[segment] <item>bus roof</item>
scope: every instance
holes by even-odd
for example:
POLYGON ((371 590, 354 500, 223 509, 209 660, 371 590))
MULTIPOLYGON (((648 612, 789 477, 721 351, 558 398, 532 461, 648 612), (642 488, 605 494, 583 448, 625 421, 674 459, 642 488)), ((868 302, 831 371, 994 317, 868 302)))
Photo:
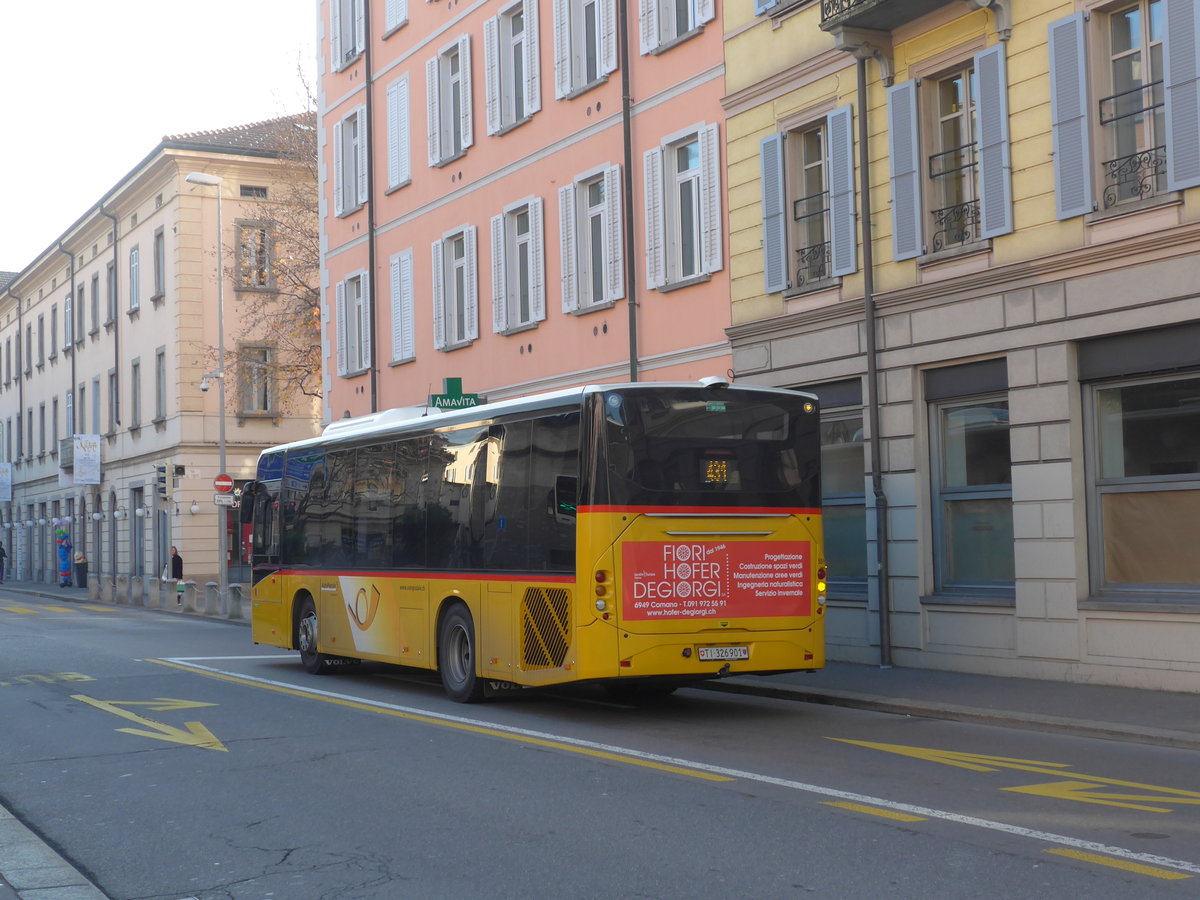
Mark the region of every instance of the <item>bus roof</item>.
POLYGON ((763 392, 816 397, 805 392, 757 385, 735 385, 722 378, 706 378, 699 382, 650 382, 593 384, 508 399, 450 411, 424 406, 394 408, 354 418, 335 420, 324 428, 321 435, 263 449, 261 456, 287 451, 354 442, 363 438, 383 438, 489 420, 509 414, 578 407, 586 395, 608 390, 632 391, 682 388, 763 392))

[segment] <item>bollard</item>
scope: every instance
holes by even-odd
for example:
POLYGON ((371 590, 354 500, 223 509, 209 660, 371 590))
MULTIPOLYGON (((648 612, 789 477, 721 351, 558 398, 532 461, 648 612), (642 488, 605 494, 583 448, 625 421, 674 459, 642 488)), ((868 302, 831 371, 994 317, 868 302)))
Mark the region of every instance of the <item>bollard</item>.
POLYGON ((101 600, 105 603, 115 603, 115 580, 113 575, 103 575, 101 578, 101 600))
POLYGON ((113 602, 119 605, 126 605, 129 603, 130 593, 129 576, 125 574, 119 574, 115 576, 113 602))
POLYGON ((161 592, 160 579, 156 576, 144 576, 144 586, 143 604, 146 608, 158 610, 161 606, 161 592))
POLYGON ((198 612, 197 607, 198 592, 196 582, 187 580, 184 584, 184 590, 182 596, 182 601, 179 607, 179 611, 194 614, 198 612))
POLYGON ((144 576, 132 576, 129 581, 129 603, 133 606, 142 606, 144 602, 145 590, 145 580, 144 576))
POLYGON ((203 614, 206 616, 213 616, 215 617, 220 615, 220 596, 218 583, 214 582, 207 582, 205 585, 203 614))
POLYGON ((239 620, 243 618, 243 593, 246 586, 240 583, 230 584, 229 593, 229 606, 227 617, 231 620, 239 620))
POLYGON ((94 575, 88 580, 87 589, 88 600, 93 603, 99 603, 101 592, 100 576, 94 575))

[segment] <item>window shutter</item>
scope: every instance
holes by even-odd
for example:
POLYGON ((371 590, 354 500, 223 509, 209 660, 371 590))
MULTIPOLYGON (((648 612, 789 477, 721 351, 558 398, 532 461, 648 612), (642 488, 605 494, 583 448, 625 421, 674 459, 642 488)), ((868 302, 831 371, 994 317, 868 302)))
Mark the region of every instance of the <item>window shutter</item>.
POLYGON ((437 166, 441 159, 441 144, 440 73, 439 57, 435 56, 427 61, 426 67, 427 85, 428 154, 428 160, 431 167, 437 166))
POLYGON ((1165 0, 1166 26, 1164 34, 1164 75, 1168 189, 1181 190, 1200 184, 1200 21, 1194 0, 1165 0))
POLYGON ((444 281, 444 240, 439 240, 432 243, 432 263, 433 329, 434 345, 435 349, 444 349, 446 345, 444 281))
POLYGON ((665 253, 663 227, 663 153, 661 147, 654 147, 644 153, 644 189, 646 244, 646 266, 647 288, 657 289, 665 284, 665 253))
POLYGON ((1009 141, 1006 60, 1006 44, 1001 42, 975 55, 974 65, 979 87, 979 94, 976 112, 979 148, 978 177, 980 196, 981 238, 991 238, 1011 232, 1013 228, 1010 146, 1009 141))
POLYGON ((484 54, 486 131, 488 135, 494 135, 500 130, 501 124, 500 95, 501 90, 499 64, 499 20, 497 16, 484 21, 484 54))
POLYGON ((391 361, 396 361, 404 358, 402 351, 404 329, 403 324, 403 308, 404 300, 402 292, 402 265, 401 261, 403 254, 396 254, 390 258, 391 316, 391 361))
POLYGON ((834 110, 828 114, 826 123, 829 169, 830 213, 831 274, 835 276, 852 275, 857 269, 857 247, 854 164, 853 108, 847 105, 834 110))
POLYGON ((402 340, 400 348, 401 359, 415 359, 414 306, 415 298, 413 278, 413 252, 411 248, 400 253, 400 283, 402 340))
POLYGON ((472 106, 473 102, 470 39, 470 35, 463 35, 458 42, 458 49, 460 57, 462 94, 461 125, 462 146, 464 150, 473 145, 472 106))
POLYGON ((372 326, 371 281, 366 270, 362 270, 359 275, 360 297, 357 311, 359 319, 361 339, 361 346, 358 361, 360 363, 359 368, 370 368, 373 364, 373 358, 371 338, 372 326))
POLYGON ((600 22, 601 33, 600 38, 600 53, 601 73, 606 74, 614 72, 617 67, 617 47, 616 0, 599 0, 600 22))
POLYGON ((571 90, 570 30, 568 0, 553 0, 555 80, 555 99, 561 99, 567 96, 571 90))
POLYGON ((1089 213, 1094 209, 1092 162, 1087 106, 1087 69, 1084 14, 1078 13, 1048 25, 1050 54, 1051 96, 1051 118, 1057 218, 1061 220, 1089 213))
POLYGON ((72 298, 69 294, 65 299, 64 312, 64 349, 69 348, 73 341, 73 305, 72 298))
POLYGON ((385 30, 390 31, 406 23, 408 18, 407 0, 386 0, 385 7, 385 30))
POLYGON ((359 106, 356 111, 358 142, 357 148, 358 166, 357 200, 358 204, 365 204, 368 200, 369 191, 368 176, 368 161, 369 145, 368 124, 365 106, 359 106))
POLYGON ((493 324, 493 333, 504 333, 508 327, 507 283, 505 249, 505 215, 498 215, 491 218, 492 286, 493 324))
POLYGON ((356 54, 363 52, 366 46, 365 9, 365 5, 370 0, 351 0, 354 4, 355 23, 354 50, 356 54))
POLYGON ((560 236, 560 253, 562 310, 566 315, 578 310, 578 298, 576 276, 577 246, 576 241, 576 184, 570 183, 558 189, 560 236))
POLYGON ((345 281, 340 281, 336 283, 335 294, 335 318, 336 340, 336 370, 338 375, 343 376, 347 374, 347 359, 346 310, 345 281))
POLYGON ((771 10, 778 4, 779 0, 755 0, 755 15, 761 15, 771 10))
POLYGON ((784 291, 788 285, 786 222, 787 201, 785 188, 783 152, 785 137, 781 134, 774 134, 760 141, 760 156, 762 207, 764 290, 767 294, 784 291))
POLYGON ((388 86, 387 93, 388 138, 388 188, 395 188, 411 181, 411 164, 410 145, 408 76, 404 75, 388 86))
POLYGON ((604 173, 605 207, 604 211, 607 247, 606 257, 608 262, 606 301, 616 301, 625 296, 624 279, 625 264, 624 257, 624 236, 622 216, 621 171, 620 167, 615 165, 607 168, 604 173))
POLYGON ((642 55, 647 55, 655 51, 660 43, 660 23, 659 14, 660 0, 639 0, 640 51, 642 55))
POLYGON ((697 0, 697 18, 698 24, 704 25, 715 18, 715 4, 714 0, 697 0))
POLYGON ((333 157, 334 209, 336 217, 344 214, 345 210, 343 197, 344 193, 343 186, 343 126, 342 121, 334 122, 333 133, 333 157))
POLYGON ((917 93, 915 81, 911 80, 894 86, 887 90, 888 103, 893 232, 893 256, 896 261, 918 257, 923 251, 920 150, 918 134, 917 93))
POLYGON ((469 226, 464 230, 465 248, 465 257, 466 309, 467 320, 465 332, 468 340, 476 340, 479 336, 477 259, 477 243, 475 226, 469 226))
POLYGON ((546 318, 545 277, 543 207, 541 198, 534 198, 529 205, 530 227, 530 279, 531 311, 533 322, 540 322, 546 318))
POLYGON ((702 213, 701 228, 702 271, 710 275, 723 267, 722 238, 723 225, 721 200, 720 139, 718 124, 704 126, 699 133, 699 151, 701 206, 702 213))
POLYGON ((541 109, 540 94, 540 69, 539 4, 538 0, 526 0, 523 7, 525 22, 524 58, 525 70, 525 83, 523 87, 525 94, 525 110, 527 115, 531 115, 541 109))
POLYGON ((342 40, 340 18, 341 4, 345 2, 351 2, 351 0, 331 0, 329 7, 330 11, 331 67, 334 71, 340 71, 343 67, 342 40))

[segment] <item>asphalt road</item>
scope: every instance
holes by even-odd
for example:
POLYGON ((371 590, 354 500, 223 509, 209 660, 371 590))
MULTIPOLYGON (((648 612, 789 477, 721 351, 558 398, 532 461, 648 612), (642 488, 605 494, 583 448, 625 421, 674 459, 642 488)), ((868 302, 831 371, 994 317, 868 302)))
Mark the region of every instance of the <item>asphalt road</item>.
POLYGON ((625 898, 724 897, 967 898, 1196 896, 1200 880, 1200 760, 1193 752, 694 690, 639 704, 615 703, 595 687, 517 695, 479 706, 453 705, 430 676, 367 664, 325 679, 304 674, 295 655, 251 645, 246 628, 125 608, 7 600, 0 594, 0 801, 114 898, 479 898, 594 896, 625 898))

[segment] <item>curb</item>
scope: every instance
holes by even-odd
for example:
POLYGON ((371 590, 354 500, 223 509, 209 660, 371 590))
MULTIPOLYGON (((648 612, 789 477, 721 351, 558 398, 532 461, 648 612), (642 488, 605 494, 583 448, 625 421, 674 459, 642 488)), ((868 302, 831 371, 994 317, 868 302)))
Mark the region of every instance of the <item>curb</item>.
POLYGON ((109 900, 108 896, 7 810, 0 805, 0 858, 3 868, 0 878, 0 900, 18 900, 22 898, 41 900, 109 900))

